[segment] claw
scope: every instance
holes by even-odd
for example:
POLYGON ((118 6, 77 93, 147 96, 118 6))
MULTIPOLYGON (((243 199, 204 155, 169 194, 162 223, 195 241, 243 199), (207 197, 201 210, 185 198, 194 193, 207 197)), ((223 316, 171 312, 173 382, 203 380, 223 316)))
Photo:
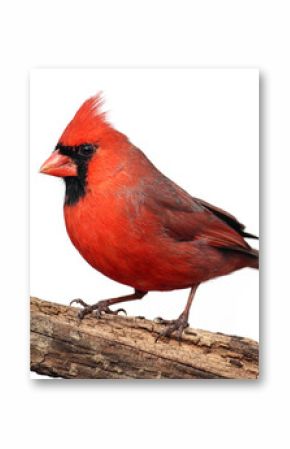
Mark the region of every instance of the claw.
POLYGON ((115 312, 118 316, 119 312, 123 312, 126 317, 127 315, 127 313, 125 309, 124 308, 120 308, 115 311, 115 312))
POLYGON ((84 307, 88 307, 90 306, 81 299, 73 299, 69 304, 70 306, 75 303, 75 304, 79 304, 83 306, 84 307))
POLYGON ((127 313, 125 309, 124 308, 120 308, 116 310, 112 310, 108 307, 105 307, 105 308, 98 310, 97 313, 98 317, 101 314, 105 314, 118 315, 120 311, 121 312, 123 312, 127 317, 127 313))
POLYGON ((78 318, 82 320, 85 316, 91 312, 91 309, 88 307, 83 308, 85 309, 80 310, 78 314, 78 318))
POLYGON ((153 321, 159 324, 172 324, 177 320, 168 320, 164 319, 161 317, 155 317, 153 321))

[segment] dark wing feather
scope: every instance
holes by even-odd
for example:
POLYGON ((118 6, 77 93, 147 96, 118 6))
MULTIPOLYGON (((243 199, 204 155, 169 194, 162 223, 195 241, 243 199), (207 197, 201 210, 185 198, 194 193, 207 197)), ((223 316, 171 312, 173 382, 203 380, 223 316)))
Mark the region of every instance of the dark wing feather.
POLYGON ((218 248, 229 249, 246 253, 250 253, 251 249, 243 237, 243 232, 244 226, 237 221, 235 217, 222 210, 203 201, 192 197, 177 185, 167 178, 161 175, 157 180, 154 180, 154 184, 148 183, 145 189, 146 204, 159 218, 163 226, 164 231, 171 237, 178 241, 183 241, 204 240, 207 244, 218 248))
POLYGON ((193 200, 198 202, 211 211, 219 218, 229 225, 231 227, 237 231, 240 235, 246 238, 249 238, 258 239, 258 237, 252 234, 245 232, 244 233, 245 226, 237 220, 234 216, 220 208, 217 207, 203 200, 196 198, 193 197, 193 200))

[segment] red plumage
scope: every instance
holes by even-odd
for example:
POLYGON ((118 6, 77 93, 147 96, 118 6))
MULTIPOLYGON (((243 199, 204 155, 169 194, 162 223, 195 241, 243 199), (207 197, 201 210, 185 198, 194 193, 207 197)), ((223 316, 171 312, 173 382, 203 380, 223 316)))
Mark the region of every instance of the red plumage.
POLYGON ((62 134, 59 140, 64 144, 69 146, 72 145, 78 145, 84 142, 94 141, 103 131, 111 128, 105 117, 105 113, 100 111, 103 104, 102 96, 99 94, 86 100, 78 110, 75 115, 62 134))
MULTIPOLYGON (((137 293, 120 300, 133 299, 151 290, 171 290, 191 287, 193 292, 199 284, 210 279, 227 274, 244 267, 258 267, 258 252, 250 247, 243 237, 252 235, 244 233, 244 226, 237 221, 235 217, 220 209, 190 195, 166 177, 148 160, 146 156, 129 141, 127 137, 114 129, 107 121, 101 110, 101 97, 97 96, 86 101, 78 111, 61 136, 57 149, 58 157, 62 158, 57 164, 67 184, 67 194, 64 209, 66 228, 72 242, 84 258, 96 269, 116 281, 133 287, 137 293), (88 158, 83 156, 85 145, 92 145, 95 152, 88 158), (72 161, 75 167, 75 180, 72 179, 72 161), (68 176, 63 175, 66 166, 70 168, 68 176), (84 189, 76 193, 78 186, 84 189)), ((186 324, 192 296, 188 307, 174 324, 167 329, 164 335, 168 335, 175 330, 182 331, 186 324)), ((51 158, 42 167, 43 172, 57 175, 55 166, 49 162, 51 158)), ((96 305, 97 312, 108 311, 108 305, 119 302, 119 300, 108 300, 105 306, 96 305)), ((89 311, 85 309, 82 316, 89 311)))

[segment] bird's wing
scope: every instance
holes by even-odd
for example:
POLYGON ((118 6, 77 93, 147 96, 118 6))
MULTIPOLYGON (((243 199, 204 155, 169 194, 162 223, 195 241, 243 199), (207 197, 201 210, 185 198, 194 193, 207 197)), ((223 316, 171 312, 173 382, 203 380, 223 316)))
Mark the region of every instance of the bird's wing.
POLYGON ((211 204, 203 200, 196 198, 193 197, 193 200, 200 203, 201 204, 206 208, 211 211, 219 218, 226 223, 232 228, 236 230, 238 233, 244 237, 256 239, 258 239, 258 237, 252 234, 248 233, 244 231, 245 227, 245 225, 244 225, 237 220, 238 219, 226 211, 211 204))
POLYGON ((201 200, 192 197, 186 192, 166 177, 161 176, 158 180, 155 185, 149 185, 146 190, 146 205, 157 215, 163 226, 164 231, 172 238, 178 241, 186 241, 201 240, 206 241, 207 244, 218 248, 229 249, 248 253, 251 249, 243 237, 243 232, 244 226, 240 223, 231 215, 224 211, 201 200))

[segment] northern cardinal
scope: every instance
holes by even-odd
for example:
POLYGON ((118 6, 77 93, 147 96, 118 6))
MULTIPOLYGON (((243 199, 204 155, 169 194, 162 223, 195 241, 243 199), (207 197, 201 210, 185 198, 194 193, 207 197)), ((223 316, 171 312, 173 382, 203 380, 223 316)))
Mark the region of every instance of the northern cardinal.
POLYGON ((99 94, 84 102, 62 134, 51 156, 45 161, 40 170, 43 173, 64 178, 66 188, 64 210, 66 229, 73 244, 90 265, 110 278, 135 289, 133 294, 101 301, 90 306, 80 299, 72 301, 84 306, 79 315, 80 319, 95 310, 98 318, 103 313, 118 313, 122 308, 114 312, 109 309, 109 305, 143 298, 150 290, 165 291, 190 288, 190 294, 185 308, 177 320, 161 320, 169 324, 160 335, 168 336, 176 331, 179 339, 188 323, 189 310, 197 288, 201 283, 245 267, 258 268, 259 256, 258 251, 250 247, 244 238, 258 238, 245 232, 244 227, 233 215, 200 199, 193 197, 161 173, 138 148, 133 145, 125 135, 113 128, 101 111, 102 100, 99 94))

